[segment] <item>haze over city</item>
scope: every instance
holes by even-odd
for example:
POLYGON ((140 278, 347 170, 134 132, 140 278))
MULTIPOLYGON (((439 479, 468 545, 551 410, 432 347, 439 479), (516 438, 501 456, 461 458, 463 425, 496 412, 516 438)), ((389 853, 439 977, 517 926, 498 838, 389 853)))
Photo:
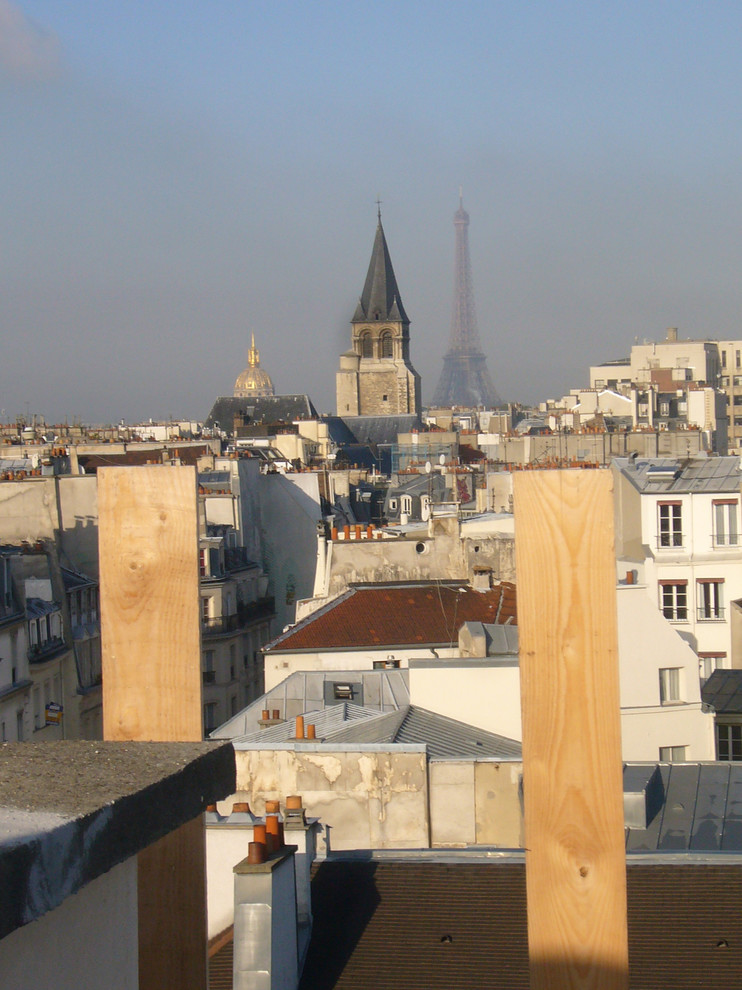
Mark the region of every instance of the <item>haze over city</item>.
POLYGON ((395 3, 248 4, 191 2, 0 0, 0 107, 4 203, 0 274, 3 350, 0 419, 30 413, 94 422, 169 416, 204 419, 216 395, 230 395, 253 333, 277 392, 307 392, 321 412, 333 411, 338 355, 349 347, 349 325, 366 273, 380 196, 384 228, 411 328, 412 360, 423 379, 423 403, 432 396, 448 342, 453 284, 453 214, 463 185, 481 340, 497 390, 504 399, 535 402, 587 382, 588 365, 626 354, 636 338, 661 339, 667 326, 678 326, 679 336, 737 338, 742 297, 742 205, 738 95, 742 82, 738 53, 742 8, 732 3, 395 3))

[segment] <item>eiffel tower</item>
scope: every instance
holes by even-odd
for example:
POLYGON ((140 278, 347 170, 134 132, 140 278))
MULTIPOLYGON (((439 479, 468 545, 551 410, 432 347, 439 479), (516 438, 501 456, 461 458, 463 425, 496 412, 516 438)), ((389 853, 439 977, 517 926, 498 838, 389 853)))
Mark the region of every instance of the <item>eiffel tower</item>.
POLYGON ((456 240, 455 275, 455 290, 449 348, 444 357, 444 366, 433 399, 432 406, 445 408, 455 406, 469 408, 497 406, 501 401, 489 374, 478 333, 471 274, 468 243, 469 214, 463 209, 463 200, 460 192, 459 208, 454 217, 456 240))

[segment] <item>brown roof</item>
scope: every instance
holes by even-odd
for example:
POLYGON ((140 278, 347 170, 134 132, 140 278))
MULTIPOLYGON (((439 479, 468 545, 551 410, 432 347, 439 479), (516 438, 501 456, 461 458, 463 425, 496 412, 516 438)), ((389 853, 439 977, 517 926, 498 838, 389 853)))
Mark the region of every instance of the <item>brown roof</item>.
MULTIPOLYGON (((529 986, 524 863, 485 862, 469 863, 444 862, 440 862, 327 860, 316 868, 312 886, 314 928, 299 990, 420 990, 526 990, 529 986)), ((739 987, 742 965, 742 914, 738 906, 741 865, 631 864, 627 870, 630 986, 644 990, 690 990, 695 987, 739 987)))
POLYGON ((464 622, 498 623, 517 622, 515 584, 503 582, 484 592, 475 591, 462 583, 448 584, 435 583, 361 586, 352 588, 274 640, 266 649, 267 653, 320 649, 337 649, 450 644, 457 642, 459 630, 464 622))

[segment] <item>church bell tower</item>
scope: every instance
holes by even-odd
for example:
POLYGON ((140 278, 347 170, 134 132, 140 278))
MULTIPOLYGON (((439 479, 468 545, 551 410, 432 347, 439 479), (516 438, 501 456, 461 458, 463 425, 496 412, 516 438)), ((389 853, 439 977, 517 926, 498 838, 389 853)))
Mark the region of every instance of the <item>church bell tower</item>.
POLYGON ((383 229, 380 211, 370 264, 362 293, 352 320, 352 349, 341 356, 336 381, 337 411, 339 416, 421 414, 420 378, 410 362, 410 322, 404 310, 383 229))

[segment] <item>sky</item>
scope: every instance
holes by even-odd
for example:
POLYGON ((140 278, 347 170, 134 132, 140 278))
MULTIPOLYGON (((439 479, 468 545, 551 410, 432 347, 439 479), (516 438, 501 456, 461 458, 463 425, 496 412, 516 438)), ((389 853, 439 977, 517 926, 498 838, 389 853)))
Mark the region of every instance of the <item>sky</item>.
POLYGON ((627 354, 634 340, 662 339, 670 325, 687 338, 742 338, 739 316, 742 299, 742 5, 736 2, 574 2, 566 0, 340 2, 272 0, 0 0, 0 420, 37 413, 50 422, 128 422, 169 417, 203 420, 217 395, 230 395, 253 334, 278 393, 307 392, 320 412, 334 412, 337 357, 350 346, 350 321, 365 278, 375 232, 377 200, 411 331, 412 362, 423 377, 423 402, 433 395, 449 340, 454 279, 454 215, 463 186, 480 337, 492 379, 503 399, 534 403, 588 383, 588 366, 627 354))

